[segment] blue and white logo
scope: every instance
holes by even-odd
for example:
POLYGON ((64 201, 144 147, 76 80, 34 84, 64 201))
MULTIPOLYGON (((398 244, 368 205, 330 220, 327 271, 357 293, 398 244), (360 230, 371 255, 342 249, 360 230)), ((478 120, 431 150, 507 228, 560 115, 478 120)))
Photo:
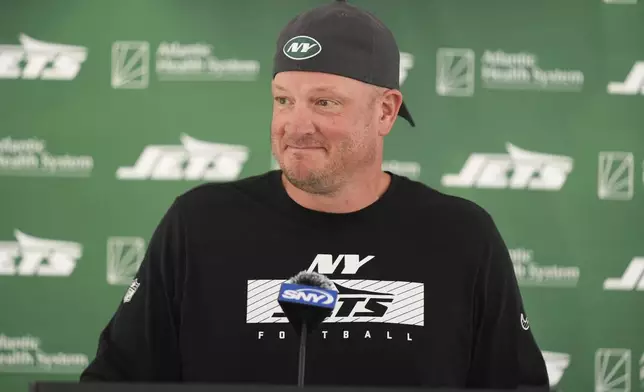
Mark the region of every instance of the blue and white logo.
POLYGON ((279 301, 283 301, 319 307, 334 309, 337 302, 338 292, 317 287, 303 285, 283 283, 280 289, 279 301))

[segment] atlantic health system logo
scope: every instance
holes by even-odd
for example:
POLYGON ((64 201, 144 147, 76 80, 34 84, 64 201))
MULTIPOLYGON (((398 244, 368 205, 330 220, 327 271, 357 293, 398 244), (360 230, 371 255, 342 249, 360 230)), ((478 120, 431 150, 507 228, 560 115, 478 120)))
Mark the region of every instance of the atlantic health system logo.
POLYGON ((521 287, 538 287, 561 288, 573 288, 577 287, 581 273, 580 268, 576 266, 564 265, 547 260, 543 261, 536 257, 533 249, 521 248, 510 248, 509 253, 512 260, 516 277, 521 287))
MULTIPOLYGON (((636 175, 635 158, 633 152, 617 151, 603 151, 599 153, 598 170, 598 198, 602 200, 627 201, 633 199, 635 192, 636 175)), ((637 183, 644 182, 644 161, 641 163, 642 175, 637 179, 637 183)))
POLYGON ((17 336, 6 335, 0 331, 0 373, 29 374, 56 374, 79 375, 89 364, 89 359, 87 355, 83 353, 74 353, 66 352, 60 344, 54 344, 58 349, 50 347, 42 338, 29 334, 24 334, 17 336))
POLYGON ((436 54, 436 93, 441 96, 470 97, 474 95, 476 83, 478 79, 484 88, 492 90, 523 90, 569 92, 577 92, 583 89, 585 74, 579 69, 566 69, 562 67, 543 67, 538 55, 529 51, 513 52, 507 52, 503 50, 486 50, 481 54, 477 66, 477 58, 474 50, 467 48, 439 48, 436 54))
POLYGON ((146 249, 145 240, 140 237, 118 237, 109 237, 107 241, 107 282, 111 285, 127 285, 131 284, 144 258, 146 249))
POLYGON ((636 366, 637 357, 633 358, 633 352, 631 349, 619 348, 599 348, 595 354, 595 392, 634 392, 638 390, 633 379, 639 379, 640 388, 644 391, 644 353, 639 360, 639 372, 633 372, 634 365, 636 366))
POLYGON ((114 89, 144 89, 148 87, 150 82, 150 74, 155 74, 160 81, 255 81, 259 75, 260 63, 256 60, 245 60, 234 58, 223 59, 215 56, 213 45, 205 43, 199 43, 161 42, 155 51, 153 65, 151 58, 150 43, 146 41, 118 41, 113 43, 111 57, 111 84, 114 89))
POLYGON ((0 139, 0 176, 25 177, 90 177, 94 167, 94 157, 87 155, 77 155, 54 153, 47 145, 47 141, 40 138, 16 138, 7 136, 0 139))

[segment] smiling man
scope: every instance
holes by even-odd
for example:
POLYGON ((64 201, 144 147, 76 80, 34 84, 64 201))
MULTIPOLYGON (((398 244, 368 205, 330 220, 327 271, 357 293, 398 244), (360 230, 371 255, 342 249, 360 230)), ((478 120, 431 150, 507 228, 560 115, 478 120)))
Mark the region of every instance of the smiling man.
POLYGON ((490 215, 475 203, 437 191, 424 184, 382 170, 384 140, 399 116, 414 124, 399 87, 400 52, 392 33, 373 15, 343 2, 334 2, 297 15, 282 31, 277 42, 272 85, 273 109, 271 132, 272 151, 281 169, 233 182, 201 185, 178 197, 157 227, 132 287, 100 336, 97 356, 81 376, 81 381, 121 381, 296 384, 298 338, 276 302, 280 284, 300 271, 318 272, 333 280, 338 292, 338 303, 320 328, 309 335, 305 384, 445 387, 462 388, 515 388, 522 386, 549 388, 545 363, 532 334, 507 249, 490 215))
POLYGON ((287 191, 302 205, 323 211, 342 212, 352 212, 374 202, 389 185, 389 174, 372 168, 382 164, 383 138, 391 129, 402 101, 401 93, 394 89, 386 89, 343 76, 307 71, 282 71, 275 76, 273 87, 274 105, 272 127, 272 149, 283 172, 287 191), (339 207, 337 202, 344 199, 344 206, 339 207), (352 196, 362 193, 363 197, 356 198, 352 196))

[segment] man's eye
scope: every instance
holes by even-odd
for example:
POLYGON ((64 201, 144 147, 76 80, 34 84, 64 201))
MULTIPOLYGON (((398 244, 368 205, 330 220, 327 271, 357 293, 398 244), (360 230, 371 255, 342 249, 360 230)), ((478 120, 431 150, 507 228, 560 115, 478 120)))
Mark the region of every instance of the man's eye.
POLYGON ((317 101, 318 105, 326 107, 335 105, 335 102, 330 100, 325 99, 321 99, 317 101))
POLYGON ((275 100, 278 104, 282 105, 287 103, 287 99, 284 97, 276 97, 275 100))

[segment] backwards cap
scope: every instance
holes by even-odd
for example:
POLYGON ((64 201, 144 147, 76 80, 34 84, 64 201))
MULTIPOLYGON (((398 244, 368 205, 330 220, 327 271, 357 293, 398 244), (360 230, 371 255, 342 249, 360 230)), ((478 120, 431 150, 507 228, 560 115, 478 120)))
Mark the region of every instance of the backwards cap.
MULTIPOLYGON (((290 21, 281 32, 278 38, 274 61, 273 78, 278 72, 291 71, 308 71, 334 74, 350 78, 381 87, 400 90, 399 76, 400 70, 400 53, 393 34, 380 20, 370 13, 348 4, 344 1, 336 1, 302 13, 290 21)), ((415 127, 415 124, 404 100, 398 114, 415 127)))

